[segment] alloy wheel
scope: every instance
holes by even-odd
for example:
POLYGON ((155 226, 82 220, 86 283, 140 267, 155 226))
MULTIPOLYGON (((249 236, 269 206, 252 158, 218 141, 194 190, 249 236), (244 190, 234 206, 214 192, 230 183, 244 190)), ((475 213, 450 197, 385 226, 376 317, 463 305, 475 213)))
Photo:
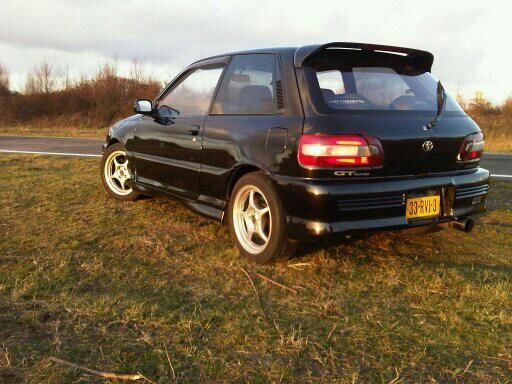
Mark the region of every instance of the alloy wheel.
POLYGON ((109 155, 105 162, 104 171, 105 180, 109 188, 117 195, 125 196, 131 193, 132 189, 129 181, 131 178, 131 174, 128 167, 128 159, 125 152, 121 150, 117 150, 109 154, 109 155))
POLYGON ((272 225, 270 208, 266 198, 260 189, 253 185, 245 185, 236 193, 233 209, 233 222, 236 235, 240 243, 245 250, 252 254, 257 254, 263 251, 268 244, 271 235, 272 225))

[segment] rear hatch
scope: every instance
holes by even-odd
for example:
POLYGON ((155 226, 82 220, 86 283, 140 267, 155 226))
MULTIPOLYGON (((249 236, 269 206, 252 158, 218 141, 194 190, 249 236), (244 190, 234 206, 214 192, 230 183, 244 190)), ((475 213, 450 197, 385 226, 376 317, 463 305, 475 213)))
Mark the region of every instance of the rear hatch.
POLYGON ((358 135, 378 139, 382 148, 383 164, 370 170, 369 174, 377 176, 396 176, 455 171, 478 166, 477 162, 464 163, 458 160, 458 155, 464 140, 468 135, 479 131, 478 126, 466 115, 453 98, 443 92, 438 92, 438 82, 429 72, 429 67, 410 55, 362 50, 327 49, 317 53, 305 61, 303 68, 297 71, 303 94, 308 94, 303 99, 306 118, 303 133, 325 135, 358 135), (433 127, 428 128, 433 121, 437 121, 433 127))

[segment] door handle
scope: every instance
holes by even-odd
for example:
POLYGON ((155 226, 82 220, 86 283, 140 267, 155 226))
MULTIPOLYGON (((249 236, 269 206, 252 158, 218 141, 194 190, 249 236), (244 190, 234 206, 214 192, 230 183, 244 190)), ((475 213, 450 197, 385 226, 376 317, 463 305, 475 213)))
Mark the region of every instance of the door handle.
POLYGON ((189 134, 193 136, 197 136, 200 131, 200 126, 198 125, 192 125, 188 131, 187 130, 188 134, 189 134))

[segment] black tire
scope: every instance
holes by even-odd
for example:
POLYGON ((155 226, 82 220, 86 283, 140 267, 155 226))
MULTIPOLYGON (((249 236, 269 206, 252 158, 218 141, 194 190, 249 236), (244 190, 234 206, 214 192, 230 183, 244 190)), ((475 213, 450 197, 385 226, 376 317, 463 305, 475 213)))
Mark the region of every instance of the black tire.
POLYGON ((228 223, 233 241, 242 256, 258 264, 268 263, 280 259, 289 258, 294 254, 296 247, 296 243, 289 240, 286 233, 286 214, 279 196, 274 186, 270 180, 261 173, 256 172, 244 175, 236 183, 231 194, 228 209, 228 223), (272 224, 266 228, 270 228, 266 245, 262 250, 256 253, 247 250, 238 236, 235 227, 237 220, 234 215, 235 206, 235 202, 239 193, 243 193, 244 189, 251 188, 251 186, 256 187, 263 195, 270 211, 270 218, 268 219, 272 224))
MULTIPOLYGON (((132 201, 136 199, 140 196, 140 193, 130 188, 122 193, 120 191, 123 189, 119 183, 118 183, 116 191, 116 185, 111 185, 107 179, 106 173, 107 161, 110 162, 109 157, 116 152, 125 152, 124 147, 119 143, 115 143, 107 147, 102 157, 101 166, 100 170, 102 182, 105 189, 109 195, 119 200, 126 201, 132 201)), ((131 178, 125 182, 127 183, 131 183, 131 178)))

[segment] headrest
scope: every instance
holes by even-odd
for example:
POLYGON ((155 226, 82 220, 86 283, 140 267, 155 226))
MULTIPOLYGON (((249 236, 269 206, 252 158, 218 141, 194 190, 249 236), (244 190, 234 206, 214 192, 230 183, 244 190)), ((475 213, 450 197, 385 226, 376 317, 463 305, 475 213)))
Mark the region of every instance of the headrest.
POLYGON ((321 88, 322 95, 325 100, 328 99, 329 99, 335 96, 335 92, 333 90, 324 88, 321 88))
POLYGON ((242 109, 248 113, 273 113, 273 101, 272 94, 268 86, 253 85, 242 87, 239 96, 239 101, 242 107, 242 109))

